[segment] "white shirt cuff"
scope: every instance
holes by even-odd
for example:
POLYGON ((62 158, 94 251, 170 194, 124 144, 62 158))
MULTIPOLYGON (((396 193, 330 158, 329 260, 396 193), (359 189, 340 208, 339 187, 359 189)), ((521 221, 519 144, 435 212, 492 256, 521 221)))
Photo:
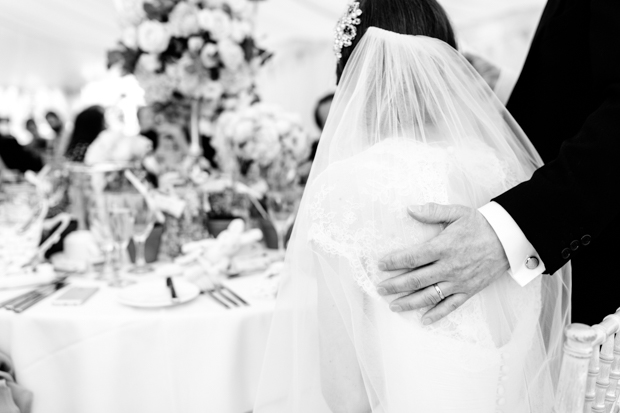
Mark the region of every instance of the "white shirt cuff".
POLYGON ((533 246, 527 239, 515 221, 502 206, 495 202, 491 202, 478 209, 481 214, 486 218, 498 237, 504 249, 510 265, 510 274, 517 283, 522 286, 526 285, 544 272, 546 268, 533 246))
POLYGON ((494 91, 496 95, 503 105, 506 105, 515 86, 517 82, 519 75, 515 72, 508 69, 502 68, 499 77, 495 86, 494 91))

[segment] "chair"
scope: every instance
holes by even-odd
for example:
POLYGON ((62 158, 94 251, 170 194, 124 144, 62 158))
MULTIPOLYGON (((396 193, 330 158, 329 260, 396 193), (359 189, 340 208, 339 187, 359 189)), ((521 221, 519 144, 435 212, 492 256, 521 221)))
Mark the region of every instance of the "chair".
POLYGON ((591 327, 581 324, 572 324, 566 330, 566 338, 554 413, 618 413, 618 406, 620 371, 620 308, 615 314, 607 316, 601 323, 591 327))

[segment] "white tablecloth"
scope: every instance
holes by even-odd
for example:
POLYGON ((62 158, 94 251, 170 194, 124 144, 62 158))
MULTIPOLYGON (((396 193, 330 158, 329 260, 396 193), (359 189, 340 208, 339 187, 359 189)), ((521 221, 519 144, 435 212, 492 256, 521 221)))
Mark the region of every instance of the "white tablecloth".
MULTIPOLYGON (((135 309, 116 303, 114 289, 104 287, 81 307, 52 306, 53 296, 20 314, 0 309, 0 349, 11 355, 16 368, 17 380, 35 394, 33 413, 243 413, 251 411, 262 363, 274 302, 269 300, 252 300, 252 294, 260 280, 253 276, 230 281, 229 285, 252 303, 250 307, 226 310, 205 295, 177 307, 161 309, 135 309)), ((0 300, 7 298, 7 292, 0 292, 0 300)))

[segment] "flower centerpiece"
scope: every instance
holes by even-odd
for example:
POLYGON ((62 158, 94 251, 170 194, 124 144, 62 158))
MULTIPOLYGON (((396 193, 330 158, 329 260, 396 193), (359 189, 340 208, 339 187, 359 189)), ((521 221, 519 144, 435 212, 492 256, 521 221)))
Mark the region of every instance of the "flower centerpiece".
MULTIPOLYGON (((222 111, 237 107, 240 102, 251 102, 255 97, 254 79, 257 70, 271 55, 257 45, 252 33, 253 0, 121 0, 121 7, 125 25, 118 47, 108 53, 108 66, 119 66, 125 74, 133 74, 144 89, 147 103, 159 106, 191 104, 193 117, 200 119, 202 129, 209 129, 222 111)), ((197 130, 192 136, 192 145, 198 145, 197 130)))
POLYGON ((216 135, 212 143, 218 154, 218 162, 222 170, 238 178, 263 195, 270 191, 279 191, 299 184, 300 176, 300 166, 307 161, 311 142, 298 117, 283 111, 277 107, 261 103, 257 103, 248 107, 222 114, 218 122, 216 135))
POLYGON ((301 166, 307 162, 310 149, 310 139, 297 116, 287 113, 274 106, 258 103, 245 108, 225 113, 220 117, 213 145, 218 152, 218 162, 222 170, 235 177, 254 194, 254 199, 261 199, 261 204, 255 204, 262 216, 261 224, 268 245, 271 237, 269 233, 273 231, 268 224, 270 220, 278 233, 279 247, 283 251, 285 235, 292 222, 301 193, 301 166))

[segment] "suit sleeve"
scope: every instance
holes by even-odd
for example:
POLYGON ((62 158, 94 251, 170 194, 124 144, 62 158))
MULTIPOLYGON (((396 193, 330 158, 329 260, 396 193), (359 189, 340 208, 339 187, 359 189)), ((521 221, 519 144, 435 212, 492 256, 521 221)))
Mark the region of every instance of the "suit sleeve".
POLYGON ((544 261, 547 274, 553 274, 582 250, 590 247, 605 230, 609 223, 617 219, 620 211, 617 201, 620 188, 620 105, 620 3, 616 0, 591 0, 590 5, 590 64, 595 82, 593 88, 601 94, 603 103, 589 116, 579 132, 574 136, 564 141, 557 159, 540 168, 529 181, 525 182, 494 199, 510 214, 544 261))

